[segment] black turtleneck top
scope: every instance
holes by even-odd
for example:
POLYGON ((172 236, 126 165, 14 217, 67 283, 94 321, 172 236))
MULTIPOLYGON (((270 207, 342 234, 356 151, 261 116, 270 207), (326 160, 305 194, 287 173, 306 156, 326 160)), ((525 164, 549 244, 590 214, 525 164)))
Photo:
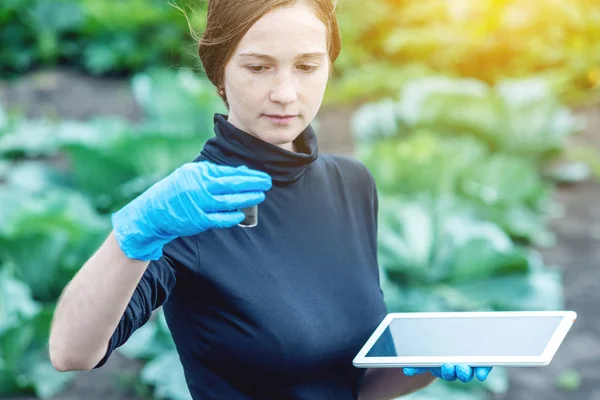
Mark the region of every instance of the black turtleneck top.
POLYGON ((340 156, 318 154, 317 138, 310 124, 294 142, 298 152, 291 152, 253 137, 230 124, 224 115, 215 114, 215 137, 207 141, 197 161, 207 160, 215 163, 236 166, 244 165, 271 174, 274 186, 267 192, 265 201, 258 206, 258 226, 251 228, 237 227, 205 231, 195 236, 178 238, 166 245, 161 259, 150 263, 110 341, 108 352, 95 368, 102 366, 115 348, 120 346, 149 319, 153 310, 162 306, 185 372, 186 380, 193 399, 246 400, 355 400, 365 371, 352 366, 353 358, 386 313, 380 286, 376 247, 377 223, 377 198, 374 180, 366 168, 356 160, 340 156))

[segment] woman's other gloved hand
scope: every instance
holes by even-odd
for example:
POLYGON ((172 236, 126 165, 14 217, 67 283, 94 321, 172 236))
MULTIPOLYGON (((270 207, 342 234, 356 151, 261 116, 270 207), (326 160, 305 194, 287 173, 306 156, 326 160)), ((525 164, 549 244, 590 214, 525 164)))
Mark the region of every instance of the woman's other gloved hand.
POLYGON ((213 228, 228 228, 236 225, 244 220, 244 213, 237 210, 259 204, 265 199, 265 192, 272 187, 271 177, 266 173, 241 167, 222 166, 204 161, 184 164, 169 175, 156 183, 139 196, 111 216, 115 235, 122 250, 129 258, 143 260, 156 260, 161 257, 163 246, 179 236, 191 236, 213 228))
POLYGON ((476 376, 479 381, 484 381, 492 370, 492 367, 471 367, 467 365, 460 364, 456 365, 449 364, 445 364, 440 367, 414 368, 404 368, 403 373, 408 376, 413 376, 421 373, 428 372, 437 377, 447 381, 453 381, 458 380, 464 383, 470 382, 476 376))

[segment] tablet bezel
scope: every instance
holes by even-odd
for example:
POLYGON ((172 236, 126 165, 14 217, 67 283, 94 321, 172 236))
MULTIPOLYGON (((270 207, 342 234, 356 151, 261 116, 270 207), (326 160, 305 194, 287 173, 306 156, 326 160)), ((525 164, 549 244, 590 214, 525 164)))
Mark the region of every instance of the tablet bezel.
POLYGON ((494 311, 492 312, 423 312, 401 313, 389 313, 382 321, 355 357, 353 361, 353 365, 360 368, 411 367, 433 367, 440 366, 445 363, 458 364, 467 364, 471 366, 515 366, 519 367, 532 366, 545 366, 549 364, 577 317, 575 311, 494 311), (494 356, 464 357, 365 357, 369 351, 392 321, 397 318, 471 318, 492 317, 496 318, 517 317, 550 317, 563 317, 543 352, 541 356, 523 356, 515 357, 511 356, 501 357, 494 356))

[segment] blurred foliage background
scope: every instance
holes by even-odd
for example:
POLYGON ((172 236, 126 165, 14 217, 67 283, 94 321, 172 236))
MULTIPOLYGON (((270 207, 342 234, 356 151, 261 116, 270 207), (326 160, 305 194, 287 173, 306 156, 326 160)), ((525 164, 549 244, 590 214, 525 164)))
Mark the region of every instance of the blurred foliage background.
MULTIPOLYGON (((343 136, 353 143, 354 155, 367 165, 377 180, 381 198, 379 252, 385 297, 390 311, 511 310, 552 310, 565 308, 562 266, 549 265, 539 250, 557 245, 550 223, 562 211, 553 194, 560 184, 578 182, 600 174, 600 156, 593 149, 567 147, 569 140, 583 131, 587 123, 574 109, 600 102, 600 3, 596 0, 430 0, 340 0, 338 12, 344 47, 326 94, 325 107, 350 109, 349 132, 324 132, 343 136)), ((47 355, 47 336, 54 307, 63 288, 111 230, 108 216, 179 165, 194 158, 212 133, 213 113, 226 111, 213 86, 203 76, 186 18, 166 0, 1 0, 0 11, 0 74, 7 85, 38 69, 67 68, 95 78, 126 81, 141 115, 137 121, 99 114, 83 121, 52 115, 29 119, 18 107, 0 106, 0 397, 58 398, 78 374, 54 372, 47 355)), ((139 398, 189 399, 179 360, 160 308, 152 319, 117 352, 144 364, 133 385, 139 398)), ((483 399, 509 391, 508 373, 498 367, 486 382, 467 385, 439 382, 415 394, 412 399, 483 399)), ((206 4, 192 0, 177 0, 195 30, 203 30, 206 4)), ((562 387, 577 389, 579 376, 573 370, 561 380, 562 387)))

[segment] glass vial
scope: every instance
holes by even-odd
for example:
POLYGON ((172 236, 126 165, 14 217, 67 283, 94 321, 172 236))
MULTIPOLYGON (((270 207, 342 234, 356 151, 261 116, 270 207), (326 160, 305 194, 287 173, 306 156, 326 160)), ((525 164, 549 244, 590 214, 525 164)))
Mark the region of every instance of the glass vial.
POLYGON ((258 206, 257 205, 250 207, 239 210, 241 211, 245 214, 245 218, 238 226, 246 228, 249 228, 257 226, 258 222, 258 206))

